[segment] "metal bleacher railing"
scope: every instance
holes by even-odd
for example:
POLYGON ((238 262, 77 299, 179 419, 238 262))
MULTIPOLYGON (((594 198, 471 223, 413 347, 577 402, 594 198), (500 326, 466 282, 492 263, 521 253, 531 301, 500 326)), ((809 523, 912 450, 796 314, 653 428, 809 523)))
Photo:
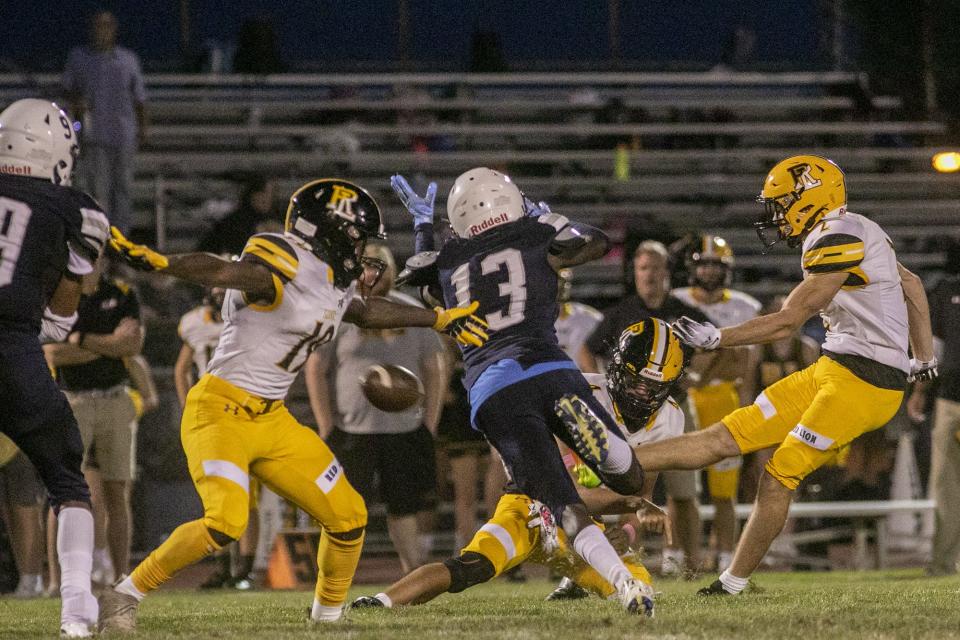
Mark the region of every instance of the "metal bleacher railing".
MULTIPOLYGON (((160 245, 183 250, 208 223, 199 205, 212 195, 229 196, 235 189, 230 180, 239 171, 258 171, 277 176, 284 192, 317 175, 342 174, 367 186, 382 202, 394 247, 401 255, 409 251, 408 222, 388 188, 388 176, 399 171, 441 181, 441 192, 457 173, 476 165, 506 166, 524 190, 572 216, 604 226, 623 226, 644 218, 661 222, 679 232, 701 227, 724 233, 734 244, 740 266, 782 277, 794 275, 795 262, 775 253, 761 257, 748 227, 756 211, 752 202, 766 168, 791 152, 811 151, 832 157, 846 170, 853 209, 884 219, 907 265, 931 269, 944 261, 937 238, 956 233, 960 179, 931 173, 928 160, 945 142, 946 126, 937 120, 903 121, 898 98, 868 95, 864 75, 851 73, 701 73, 333 74, 264 76, 152 75, 147 78, 153 124, 145 147, 139 155, 135 192, 138 225, 154 227, 160 245)), ((57 75, 0 75, 0 102, 38 93, 55 98, 59 92, 57 75)), ((621 270, 594 264, 583 269, 577 287, 583 295, 616 295, 621 270)), ((776 288, 775 277, 751 285, 758 294, 776 288)))

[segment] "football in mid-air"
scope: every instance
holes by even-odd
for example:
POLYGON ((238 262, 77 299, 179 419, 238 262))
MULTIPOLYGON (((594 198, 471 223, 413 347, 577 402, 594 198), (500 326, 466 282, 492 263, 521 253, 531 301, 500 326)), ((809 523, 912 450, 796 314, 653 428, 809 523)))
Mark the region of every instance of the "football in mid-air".
POLYGON ((367 369, 360 381, 364 394, 371 404, 382 411, 395 412, 406 410, 421 401, 424 396, 423 384, 414 373, 403 367, 395 365, 373 365, 367 369))

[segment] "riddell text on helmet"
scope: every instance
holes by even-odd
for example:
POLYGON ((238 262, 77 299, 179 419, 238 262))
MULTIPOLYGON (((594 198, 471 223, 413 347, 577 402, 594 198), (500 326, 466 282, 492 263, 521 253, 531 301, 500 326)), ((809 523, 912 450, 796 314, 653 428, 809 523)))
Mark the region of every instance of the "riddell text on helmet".
POLYGON ((505 212, 490 218, 489 218, 478 224, 471 225, 469 229, 471 235, 475 235, 492 227, 500 224, 508 222, 508 214, 505 212))
POLYGON ((18 175, 32 175, 32 168, 28 166, 8 165, 0 165, 0 173, 4 173, 18 175))

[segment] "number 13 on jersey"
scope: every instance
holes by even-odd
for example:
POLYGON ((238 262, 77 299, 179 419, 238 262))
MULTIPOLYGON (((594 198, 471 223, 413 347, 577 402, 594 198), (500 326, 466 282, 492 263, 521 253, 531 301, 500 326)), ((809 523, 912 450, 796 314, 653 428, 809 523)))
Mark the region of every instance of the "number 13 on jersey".
MULTIPOLYGON (((481 276, 506 273, 506 280, 498 284, 500 298, 506 298, 506 304, 497 310, 487 313, 484 319, 493 331, 501 330, 519 323, 523 321, 527 297, 525 269, 521 252, 513 247, 487 255, 480 263, 481 276)), ((466 263, 455 269, 451 277, 458 306, 468 306, 472 298, 469 268, 470 264, 466 263)))

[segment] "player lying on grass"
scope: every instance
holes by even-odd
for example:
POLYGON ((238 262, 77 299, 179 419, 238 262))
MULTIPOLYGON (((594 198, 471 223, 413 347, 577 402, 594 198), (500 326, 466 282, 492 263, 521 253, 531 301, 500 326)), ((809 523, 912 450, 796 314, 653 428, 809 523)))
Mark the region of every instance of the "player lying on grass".
POLYGON ((248 524, 251 475, 316 519, 324 529, 318 552, 319 575, 310 619, 316 621, 338 620, 361 552, 367 518, 365 503, 349 482, 334 455, 314 430, 302 426, 284 406, 284 397, 312 350, 333 339, 342 320, 367 328, 422 326, 449 333, 458 340, 480 345, 486 337, 482 321, 470 318, 476 304, 454 309, 429 310, 373 297, 357 296, 358 278, 369 288, 379 276, 384 264, 363 256, 367 239, 385 235, 378 205, 365 190, 346 180, 327 179, 310 182, 291 195, 284 233, 251 236, 239 261, 224 260, 211 254, 197 253, 166 257, 140 245, 133 245, 115 230, 111 247, 132 265, 208 286, 227 289, 223 310, 224 329, 206 372, 188 394, 183 413, 181 437, 191 475, 204 507, 204 517, 181 525, 125 579, 99 597, 101 631, 131 631, 135 628, 137 603, 183 568, 241 537, 248 524))
MULTIPOLYGON (((495 513, 457 557, 420 567, 380 594, 358 598, 352 607, 374 607, 424 603, 445 592, 456 593, 489 580, 527 561, 547 564, 569 578, 579 587, 606 598, 617 592, 610 581, 580 559, 570 548, 565 533, 559 531, 550 510, 509 484, 506 493, 500 500, 495 513)), ((646 319, 623 332, 614 351, 607 375, 589 373, 586 377, 595 397, 616 419, 618 427, 632 447, 673 437, 683 433, 683 413, 668 394, 680 378, 685 364, 683 349, 667 323, 658 319, 646 319)), ((599 485, 600 481, 589 468, 581 464, 570 466, 580 485, 578 492, 586 506, 594 516, 638 512, 649 530, 662 531, 669 537, 670 527, 665 513, 649 501, 656 479, 656 474, 647 475, 643 487, 643 496, 622 496, 599 485)), ((652 579, 646 569, 629 554, 625 563, 632 575, 649 588, 652 579)))
POLYGON ((554 325, 558 312, 558 271, 602 257, 610 243, 600 230, 571 221, 527 200, 507 175, 480 166, 459 176, 446 199, 450 233, 434 253, 434 201, 437 184, 431 183, 424 198, 417 195, 400 175, 390 182, 413 217, 418 254, 406 264, 416 275, 410 283, 433 286, 436 295, 452 306, 475 299, 479 304, 476 313, 489 325, 489 342, 478 346, 462 346, 465 367, 464 380, 471 407, 471 422, 498 452, 516 490, 547 506, 569 539, 571 548, 616 587, 621 605, 628 613, 652 612, 652 591, 635 579, 590 516, 564 466, 554 438, 572 448, 609 488, 623 495, 638 495, 643 485, 643 475, 615 421, 596 398, 577 367, 559 345, 554 325))

